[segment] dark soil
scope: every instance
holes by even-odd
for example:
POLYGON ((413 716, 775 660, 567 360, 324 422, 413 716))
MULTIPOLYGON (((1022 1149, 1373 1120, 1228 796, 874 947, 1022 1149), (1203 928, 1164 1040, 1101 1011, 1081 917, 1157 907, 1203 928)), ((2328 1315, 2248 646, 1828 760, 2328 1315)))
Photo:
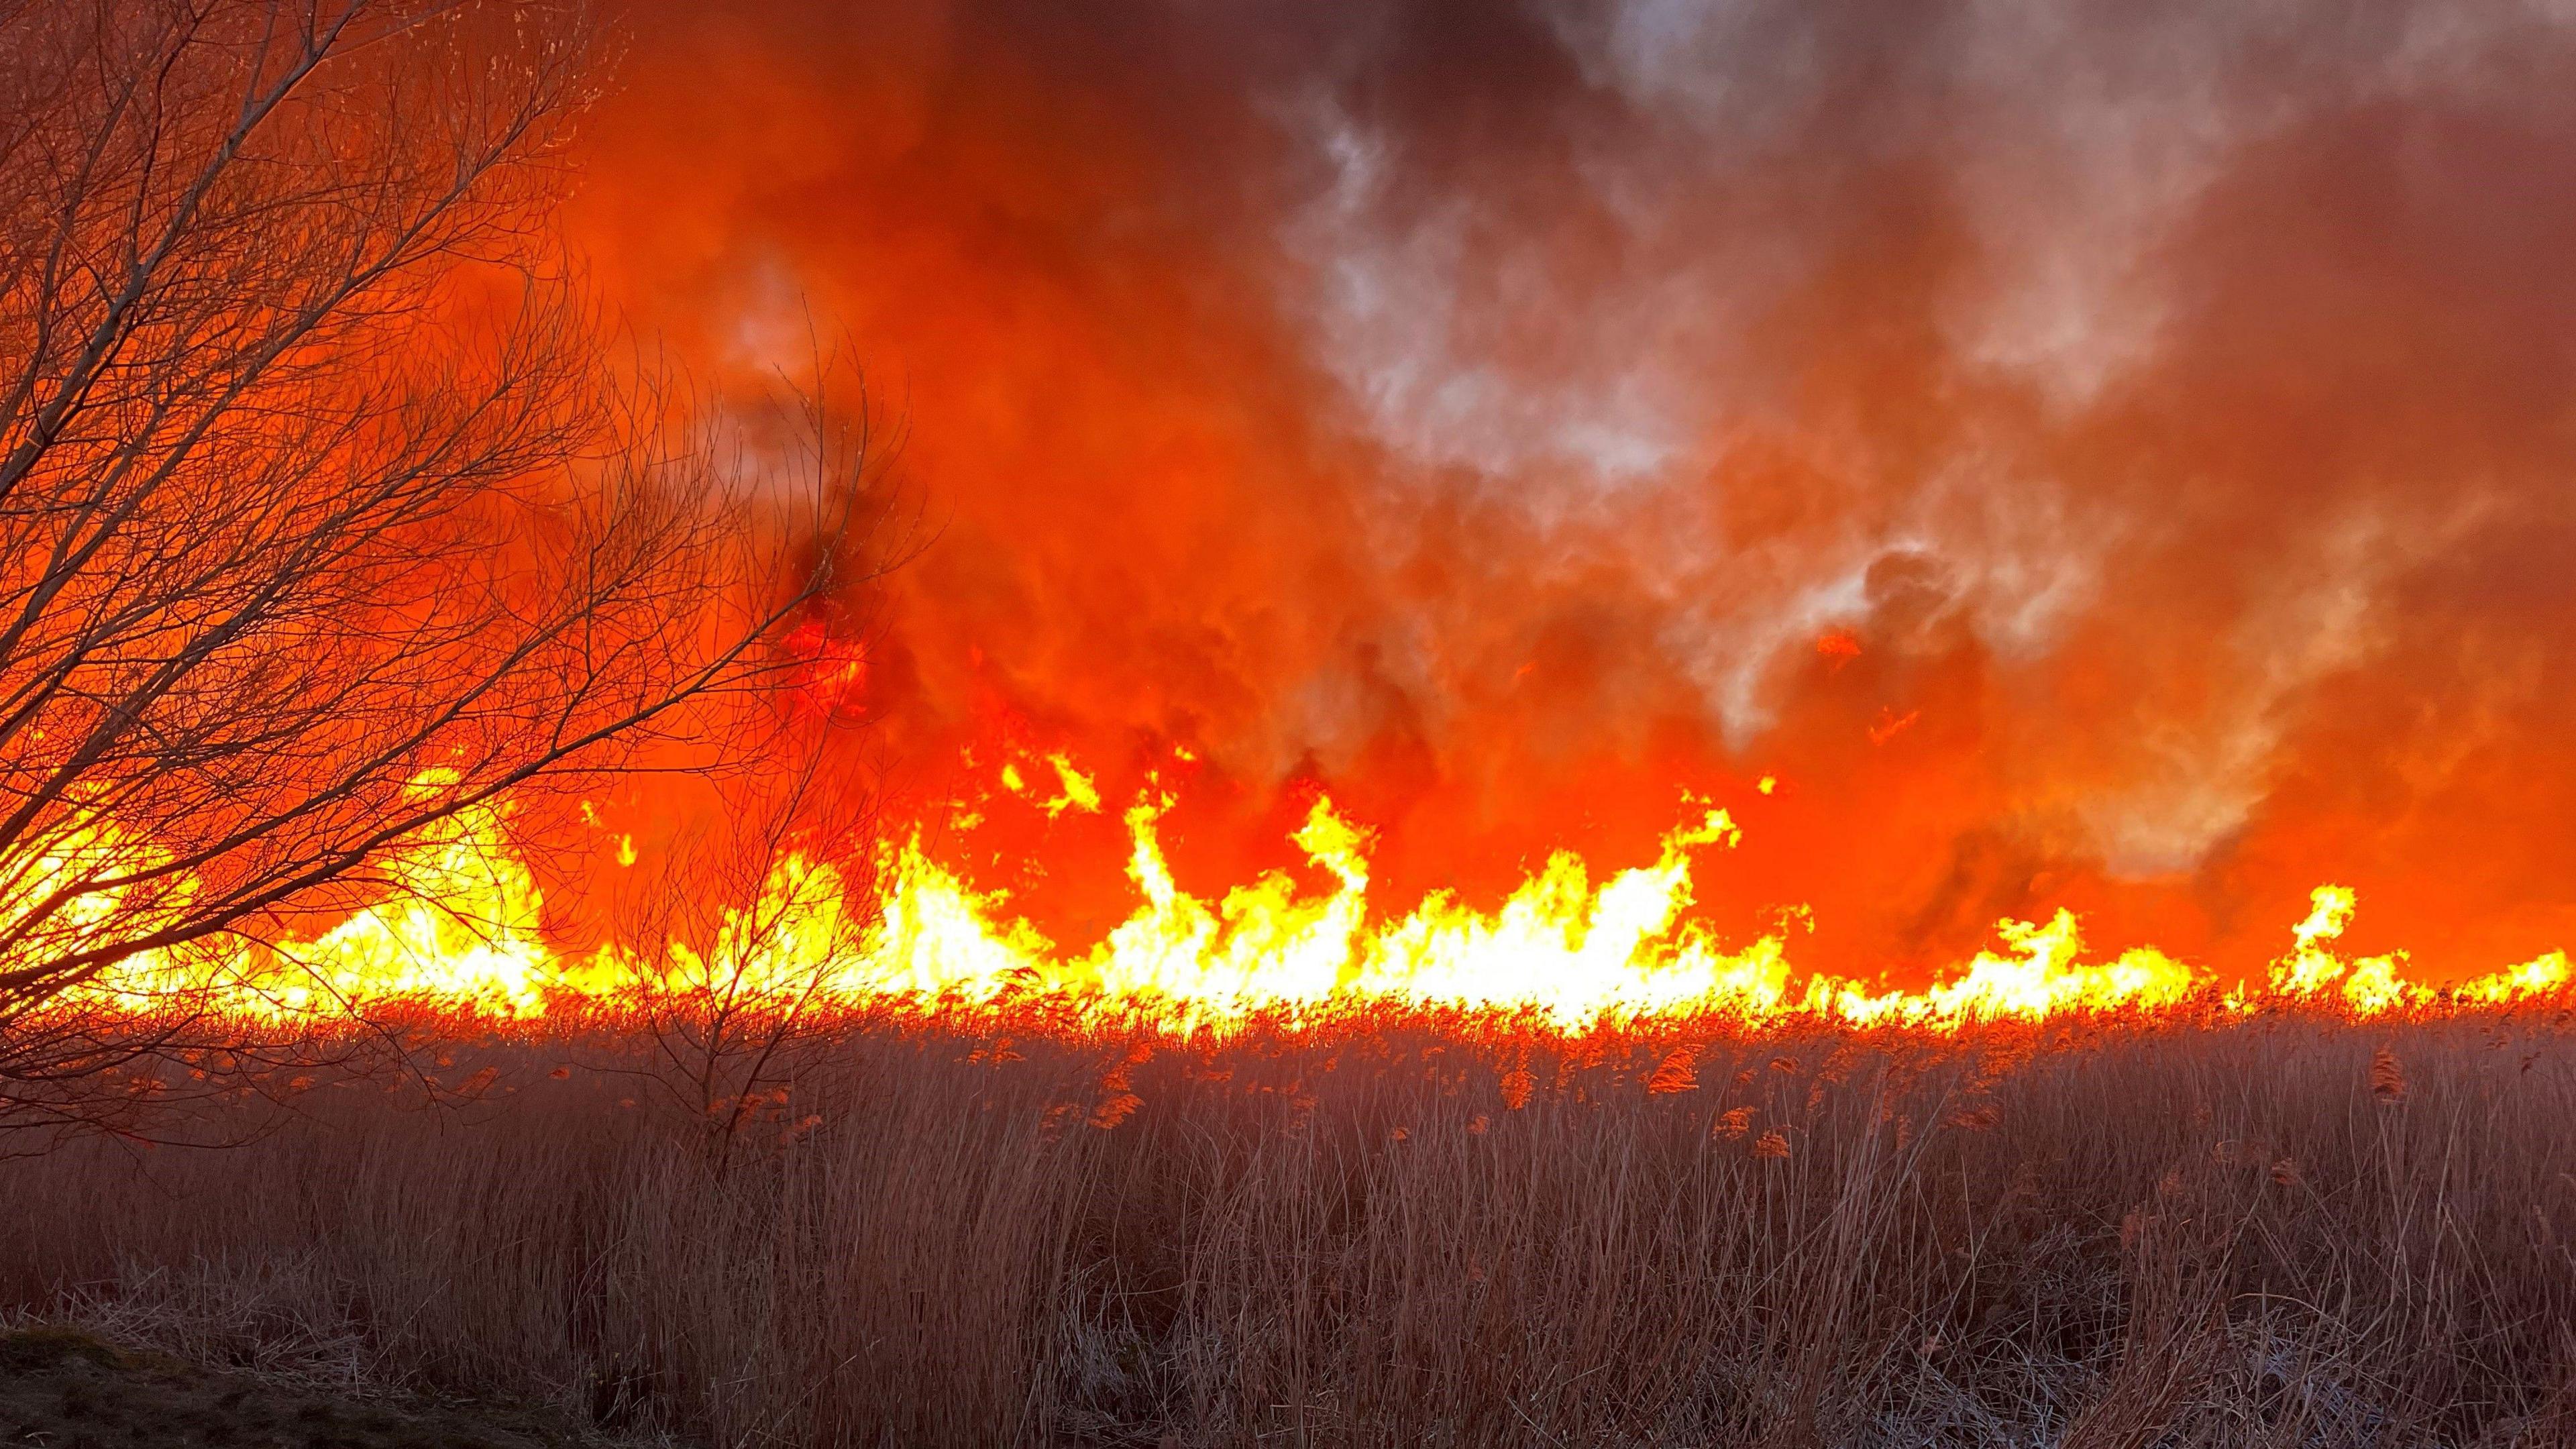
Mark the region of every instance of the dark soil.
POLYGON ((591 1441, 568 1426, 540 1415, 422 1403, 392 1404, 279 1385, 239 1375, 203 1370, 154 1355, 125 1351, 71 1328, 37 1328, 0 1335, 0 1446, 41 1446, 45 1449, 177 1449, 181 1446, 235 1449, 564 1449, 591 1441))

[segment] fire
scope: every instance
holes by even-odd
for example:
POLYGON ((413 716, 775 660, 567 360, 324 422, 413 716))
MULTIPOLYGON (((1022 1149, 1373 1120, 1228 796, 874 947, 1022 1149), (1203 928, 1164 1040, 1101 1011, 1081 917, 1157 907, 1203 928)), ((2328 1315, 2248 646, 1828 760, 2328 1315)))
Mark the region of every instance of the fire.
POLYGON ((1769 1012, 1783 1000, 1788 968, 1777 936, 1732 954, 1719 948, 1697 923, 1676 920, 1690 901, 1691 850, 1735 841, 1740 833, 1721 810, 1668 835, 1654 865, 1620 872, 1596 888, 1582 859, 1560 852, 1489 915, 1437 894, 1399 918, 1375 922, 1369 905, 1368 835, 1319 798, 1292 839, 1335 885, 1324 895, 1303 895, 1288 873, 1271 871, 1211 902, 1182 892, 1173 879, 1156 830, 1167 796, 1130 807, 1128 875, 1142 899, 1136 912, 1086 955, 1062 956, 1023 922, 1004 923, 1001 906, 907 844, 887 897, 877 956, 902 968, 876 977, 973 997, 990 994, 1005 978, 1030 979, 1090 998, 1151 1005, 1186 1020, 1221 1020, 1259 1010, 1363 1000, 1540 1011, 1568 1024, 1607 1013, 1640 1015, 1711 1006, 1769 1012))
MULTIPOLYGON (((632 37, 638 66, 582 126, 567 225, 614 303, 730 398, 801 369, 810 320, 904 377, 903 474, 934 495, 942 542, 788 644, 820 661, 798 682, 899 737, 907 763, 941 772, 1007 709, 1048 735, 1010 765, 1030 805, 1059 801, 1116 897, 1077 930, 1016 899, 888 977, 974 980, 1025 915, 1055 938, 1030 969, 1085 978, 1098 937, 1145 898, 1118 875, 1136 742, 1186 736, 1215 773, 1328 775, 1345 818, 1377 828, 1363 936, 1336 974, 1375 978, 1429 887, 1465 881, 1485 911, 1582 833, 1588 888, 1653 857, 1678 785, 1776 768, 1779 809, 1733 798, 1741 851, 1691 851, 1699 901, 1808 902, 1821 929, 1789 938, 1781 1010, 1805 1009, 1814 969, 1865 1002, 1900 952, 1909 989, 2026 973, 2051 1003, 2128 989, 2116 963, 2148 944, 2260 997, 2320 882, 2363 888, 2361 925, 2414 945, 2412 962, 2319 938, 2324 1002, 2405 1007, 2404 984, 2454 980, 2576 943, 2576 776, 2561 704, 2576 667, 2576 595, 2552 584, 2576 530, 2562 398, 2564 221, 2483 156, 2508 135, 2554 165, 2564 127, 2538 71, 2465 64, 2298 91, 2254 107, 2142 82, 2107 131, 2040 67, 2001 65, 2002 90, 1899 66, 1882 101, 1822 104, 1770 146, 1701 145, 1734 44, 1632 56, 1623 26, 1534 24, 1519 6, 1470 7, 1512 66, 1423 66, 1440 48, 1401 24, 1341 42, 1245 43, 1246 6, 1158 7, 1193 42, 1135 46, 1049 8, 977 10, 977 46, 832 44, 799 7, 716 7, 726 73, 710 76, 699 7, 663 6, 632 37), (1063 741, 1110 769, 1087 807, 1045 755, 1063 741), (2052 937, 2059 900, 2079 901, 2073 953, 1992 929, 2000 916, 2052 937), (1953 119, 1927 144, 1889 116, 1953 119), (2189 154, 2188 185, 2139 158, 2189 154)), ((1185 810, 1160 822, 1219 953, 1116 960, 1117 978, 1308 992, 1234 969, 1224 899, 1256 871, 1199 878, 1185 810)), ((1749 920, 1720 916, 1722 957, 1753 950, 1749 920)), ((1300 909, 1344 892, 1296 864, 1300 909)), ((1970 38, 2018 55, 2016 27, 1975 21, 1970 38)), ((2216 75, 2250 61, 2225 37, 2198 58, 2216 75)), ((967 897, 995 882, 942 852, 967 897)))
POLYGON ((2036 1018, 2061 1012, 2171 1006, 2187 998, 2200 983, 2190 967, 2151 947, 2133 948, 2110 962, 2090 967, 2077 962, 2082 946, 2079 923, 2072 912, 2061 908, 2046 925, 2004 920, 1996 928, 2011 955, 1980 951, 1960 978, 1918 994, 1898 992, 1872 997, 1843 986, 1831 1003, 1834 1012, 1858 1023, 1883 1020, 1951 1022, 2009 1016, 2036 1018))
MULTIPOLYGON (((1755 1020, 1799 1015, 1865 1025, 1955 1026, 1978 1020, 2173 1008, 2203 998, 2245 1011, 2265 1001, 2334 1005, 2360 1016, 2437 1003, 2443 993, 2405 979, 2403 952, 2349 961, 2332 950, 2356 908, 2352 890, 2323 885, 2261 996, 2218 992, 2209 973, 2146 945, 2088 964, 2079 919, 2062 908, 2048 922, 1998 921, 1998 943, 1924 990, 1883 990, 1821 973, 1795 979, 1785 932, 1775 930, 1730 950, 1690 911, 1694 870, 1708 855, 1738 847, 1743 833, 1724 810, 1709 810, 1664 836, 1657 860, 1599 881, 1581 856, 1560 850, 1489 913, 1438 892, 1398 916, 1381 915, 1369 899, 1369 834, 1319 797, 1292 840, 1333 884, 1321 894, 1303 893, 1286 872, 1270 871, 1210 902, 1177 887, 1157 833, 1170 797, 1157 795, 1128 809, 1128 877, 1140 897, 1136 911, 1087 953, 1066 954, 1009 909, 1001 892, 982 893, 910 842, 898 854, 863 977, 866 990, 982 1000, 1029 982, 1082 1000, 1131 1006, 1176 1023, 1222 1022, 1252 1012, 1377 1003, 1538 1013, 1568 1029, 1598 1020, 1714 1013, 1755 1020)), ((2453 988, 2450 1000, 2498 1007, 2561 992, 2572 974, 2562 951, 2453 988)))
POLYGON ((863 699, 869 675, 865 649, 857 640, 835 636, 823 617, 809 617, 787 633, 781 644, 796 664, 792 677, 791 697, 812 712, 829 716, 851 710, 863 699))
POLYGON ((92 993, 138 1008, 178 990, 213 987, 226 1007, 253 1015, 290 1017, 324 1014, 387 998, 418 998, 473 1005, 506 1015, 541 1014, 550 995, 568 989, 597 991, 607 986, 614 957, 568 962, 551 948, 543 928, 543 896, 507 828, 507 809, 488 804, 469 809, 380 863, 381 899, 308 939, 293 937, 259 946, 240 941, 139 955, 97 984, 92 993))
MULTIPOLYGON (((531 1018, 566 1000, 611 1001, 628 992, 706 989, 714 982, 757 999, 982 1004, 1036 991, 1088 1010, 1182 1028, 1353 1007, 1434 1007, 1523 1014, 1572 1030, 1597 1021, 1705 1015, 1947 1029, 1982 1020, 2207 1006, 2241 1013, 2272 1005, 2323 1007, 2361 1016, 2411 1009, 2508 1006, 2566 992, 2572 971, 2562 950, 2441 992, 2406 978, 2404 952, 2348 960, 2334 950, 2358 907, 2352 890, 2323 885, 2263 984, 2221 992, 2204 970, 2145 945, 2088 963, 2079 918, 2064 909, 2045 922, 1999 921, 1996 943, 1922 990, 1876 990, 1857 980, 1793 972, 1784 928, 1731 947, 1691 911, 1695 873, 1744 840, 1727 811, 1701 805, 1664 837, 1653 862, 1600 877, 1578 853, 1557 851, 1492 910, 1478 910, 1443 891, 1395 913, 1371 898, 1371 833, 1319 796, 1291 839, 1328 886, 1309 890, 1285 869, 1266 872, 1210 900, 1177 883, 1159 834, 1174 797, 1153 787, 1123 812, 1135 910, 1088 950, 1067 952, 1010 909, 1005 891, 979 889, 911 837, 888 852, 866 882, 806 854, 781 859, 754 899, 723 913, 710 939, 647 950, 626 942, 568 955, 548 943, 542 890, 512 839, 505 806, 479 808, 382 863, 385 898, 306 940, 139 958, 97 989, 133 1001, 181 980, 220 982, 230 1008, 284 1019, 406 997, 531 1018)), ((1101 808, 1095 780, 1054 754, 1055 794, 1007 764, 1002 785, 1048 815, 1101 808)))
MULTIPOLYGON (((1102 810, 1102 799, 1093 778, 1076 767, 1067 755, 1059 752, 1046 757, 1045 762, 1053 771, 1060 785, 1058 792, 1040 804, 1049 817, 1060 816, 1068 810, 1096 814, 1102 810)), ((1000 779, 1005 789, 1017 796, 1033 797, 1036 788, 1018 762, 1009 760, 1000 769, 1000 779)))

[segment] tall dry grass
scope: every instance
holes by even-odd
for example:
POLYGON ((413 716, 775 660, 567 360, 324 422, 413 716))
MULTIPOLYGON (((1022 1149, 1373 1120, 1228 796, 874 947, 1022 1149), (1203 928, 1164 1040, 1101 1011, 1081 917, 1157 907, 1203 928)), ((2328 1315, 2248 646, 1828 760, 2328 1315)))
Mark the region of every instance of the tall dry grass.
POLYGON ((86 1142, 0 1168, 0 1290, 24 1312, 70 1316, 213 1361, 569 1401, 609 1424, 725 1444, 2418 1446, 2576 1443, 2576 1056, 2560 1022, 2526 1017, 2367 1024, 2290 1018, 1986 1030, 1956 1042, 1821 1033, 1555 1037, 1505 1023, 1382 1019, 1191 1046, 1100 1033, 1001 1040, 992 1021, 855 1020, 805 1064, 788 1101, 769 1104, 716 1171, 702 1126, 656 1097, 642 1057, 604 1028, 459 1046, 452 1070, 481 1100, 435 1108, 373 1076, 317 1082, 287 1109, 242 1103, 249 1143, 202 1152, 86 1142))

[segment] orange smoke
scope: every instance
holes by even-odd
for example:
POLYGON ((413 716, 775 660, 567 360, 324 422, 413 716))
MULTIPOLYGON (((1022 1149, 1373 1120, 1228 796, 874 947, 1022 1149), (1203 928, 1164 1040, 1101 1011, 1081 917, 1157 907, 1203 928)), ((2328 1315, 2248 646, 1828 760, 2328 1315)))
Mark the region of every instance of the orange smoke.
POLYGON ((1597 882, 1661 868, 1681 792, 1725 808, 1753 842, 1693 878, 1687 917, 1740 947, 1799 907, 1799 964, 1837 980, 1925 982, 1991 948, 1997 920, 2039 923, 2008 950, 2045 956, 2062 911, 2113 952, 2147 942, 2208 972, 2261 982, 2321 880, 2358 890, 2357 961, 2409 944, 2421 980, 2460 980, 2576 941, 2576 740, 2561 718, 2576 683, 2576 426, 2574 47, 2535 18, 2357 32, 2337 6, 2161 14, 2079 5, 2051 23, 1862 1, 1690 23, 1654 7, 1141 7, 1110 14, 971 2, 860 16, 819 4, 726 8, 645 2, 621 85, 589 123, 575 228, 605 284, 703 369, 747 386, 843 333, 909 427, 901 468, 930 502, 936 542, 848 611, 882 623, 858 656, 826 629, 804 643, 819 704, 869 721, 929 816, 1013 741, 1084 761, 1105 801, 998 844, 932 830, 925 856, 970 893, 1003 888, 1055 951, 1082 958, 1132 919, 1138 844, 1116 804, 1171 787, 1152 832, 1173 899, 1213 901, 1279 870, 1311 887, 1315 802, 1369 831, 1367 912, 1400 922, 1438 891, 1489 917, 1572 850, 1597 882))

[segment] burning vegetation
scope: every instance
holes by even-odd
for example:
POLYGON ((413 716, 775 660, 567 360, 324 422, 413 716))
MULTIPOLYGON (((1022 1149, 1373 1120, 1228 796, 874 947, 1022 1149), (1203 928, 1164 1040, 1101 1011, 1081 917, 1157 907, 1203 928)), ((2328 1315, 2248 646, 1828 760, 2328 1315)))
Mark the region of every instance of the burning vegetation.
MULTIPOLYGON (((384 856, 380 869, 400 890, 309 938, 263 942, 208 963, 141 951, 61 1001, 66 1010, 185 997, 212 1013, 328 1025, 349 1012, 419 1002, 519 1019, 718 992, 760 1011, 987 1009, 1039 999, 1073 1020, 1116 1022, 1170 1031, 1393 1011, 1489 1012, 1547 1022, 1561 1030, 1685 1020, 1958 1030, 1983 1021, 2320 1011, 2356 1018, 2565 1007, 2574 994, 2564 951, 2437 987, 2409 978, 2404 950, 2354 959, 2336 949, 2357 908, 2354 891, 2322 884, 2263 975, 2231 981, 2145 945, 2089 963, 2076 915, 1997 923, 1997 943, 1916 990, 1793 970, 1794 923, 1729 949, 1691 909, 1695 868, 1740 846, 1743 832, 1721 808, 1667 833, 1654 860, 1595 881, 1581 856, 1560 851, 1488 911, 1443 893, 1393 912, 1371 901, 1367 834, 1319 797, 1292 838, 1319 890, 1282 868, 1205 899, 1178 886, 1157 830, 1173 799, 1157 794, 1123 811, 1135 908, 1086 950, 1064 950, 1011 910, 1007 890, 980 890, 930 852, 918 830, 869 856, 819 859, 803 834, 774 841, 765 876, 737 879, 739 900, 715 900, 692 937, 564 952, 548 937, 542 892, 499 808, 471 813, 384 856)), ((1013 804, 1044 817, 1105 808, 1093 780, 1059 754, 1037 767, 1001 766, 995 793, 963 818, 962 837, 1013 804)))
POLYGON ((2061 32, 1855 0, 1723 35, 1656 5, 1445 16, 1395 0, 1346 33, 1292 9, 1153 7, 1106 19, 974 3, 882 20, 861 56, 818 10, 458 3, 0 5, 0 1202, 0 1410, 53 1434, 111 1369, 207 1388, 159 1353, 245 1375, 241 1396, 509 1395, 614 1440, 833 1445, 2535 1445, 2576 1440, 2576 1017, 2565 687, 2576 675, 2566 255, 2576 43, 2536 19, 2373 31, 2307 13, 2133 23, 2075 8, 2061 32), (908 378, 894 414, 846 361, 887 352, 908 378), (2074 238, 2022 180, 2121 233, 2074 238), (2134 23, 2185 78, 2124 60, 2134 23))

